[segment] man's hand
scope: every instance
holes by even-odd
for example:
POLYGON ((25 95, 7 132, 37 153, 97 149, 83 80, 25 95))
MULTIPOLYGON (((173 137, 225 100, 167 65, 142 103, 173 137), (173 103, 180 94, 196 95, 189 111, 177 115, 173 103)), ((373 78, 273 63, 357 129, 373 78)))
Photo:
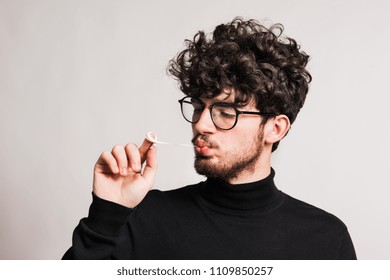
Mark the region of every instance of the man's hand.
POLYGON ((133 208, 139 204, 153 186, 157 168, 156 150, 152 142, 145 139, 140 148, 130 142, 125 147, 118 145, 114 146, 111 152, 106 152, 102 153, 94 167, 93 192, 100 198, 114 202, 130 208, 133 208), (141 165, 146 161, 143 171, 141 165))

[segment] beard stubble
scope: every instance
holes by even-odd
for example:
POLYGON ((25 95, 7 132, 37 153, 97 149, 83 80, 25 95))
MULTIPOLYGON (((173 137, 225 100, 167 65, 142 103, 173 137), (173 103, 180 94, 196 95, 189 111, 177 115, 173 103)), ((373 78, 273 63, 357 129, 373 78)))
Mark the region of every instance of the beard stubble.
MULTIPOLYGON (((260 127, 260 131, 255 138, 251 145, 244 150, 240 150, 240 146, 234 151, 224 153, 223 159, 219 162, 212 162, 211 157, 196 155, 194 165, 195 169, 198 174, 203 175, 209 178, 216 178, 225 180, 229 180, 237 178, 243 171, 251 173, 255 172, 255 166, 257 161, 260 157, 262 152, 263 133, 263 129, 260 127)), ((204 141, 208 142, 207 137, 204 141)))

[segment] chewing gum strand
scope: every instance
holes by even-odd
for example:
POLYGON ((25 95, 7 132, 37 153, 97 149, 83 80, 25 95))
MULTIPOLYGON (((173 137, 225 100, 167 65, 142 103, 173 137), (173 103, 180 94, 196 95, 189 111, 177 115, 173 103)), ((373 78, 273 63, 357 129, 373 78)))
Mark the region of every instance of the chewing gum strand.
POLYGON ((186 147, 190 147, 192 148, 195 146, 191 144, 187 144, 171 143, 159 141, 157 140, 157 136, 152 132, 148 132, 145 138, 149 141, 155 144, 175 145, 186 147))

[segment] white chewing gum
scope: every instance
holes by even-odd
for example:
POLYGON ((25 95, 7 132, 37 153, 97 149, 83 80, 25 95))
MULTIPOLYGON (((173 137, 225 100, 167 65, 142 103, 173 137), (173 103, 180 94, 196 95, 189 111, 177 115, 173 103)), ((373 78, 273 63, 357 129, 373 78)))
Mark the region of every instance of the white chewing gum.
POLYGON ((147 133, 145 138, 149 141, 153 143, 157 143, 157 137, 155 133, 153 132, 149 132, 147 133))

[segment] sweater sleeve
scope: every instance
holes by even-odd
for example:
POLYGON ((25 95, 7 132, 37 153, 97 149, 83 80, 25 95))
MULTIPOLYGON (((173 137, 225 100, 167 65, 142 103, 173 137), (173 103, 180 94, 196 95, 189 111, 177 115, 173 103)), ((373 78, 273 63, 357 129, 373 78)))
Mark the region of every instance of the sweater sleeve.
POLYGON ((73 232, 72 245, 64 255, 62 259, 131 259, 132 253, 132 238, 131 234, 126 226, 127 220, 134 210, 126 207, 100 198, 93 193, 93 200, 89 210, 88 218, 83 218, 73 232))
POLYGON ((357 258, 356 254, 352 240, 348 231, 346 231, 343 236, 341 240, 341 245, 339 253, 339 258, 337 259, 344 260, 356 260, 357 258))

